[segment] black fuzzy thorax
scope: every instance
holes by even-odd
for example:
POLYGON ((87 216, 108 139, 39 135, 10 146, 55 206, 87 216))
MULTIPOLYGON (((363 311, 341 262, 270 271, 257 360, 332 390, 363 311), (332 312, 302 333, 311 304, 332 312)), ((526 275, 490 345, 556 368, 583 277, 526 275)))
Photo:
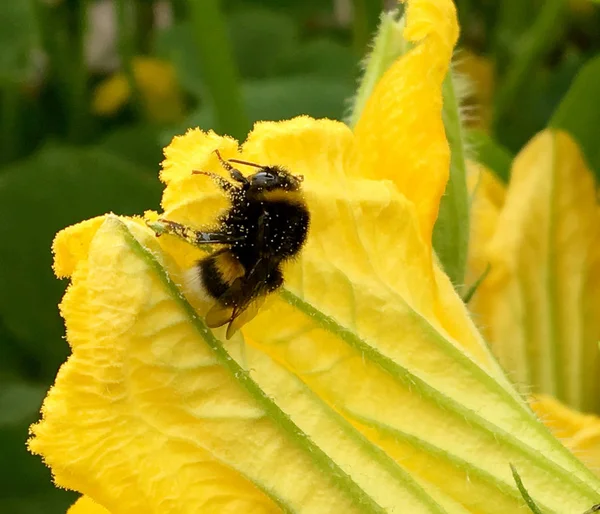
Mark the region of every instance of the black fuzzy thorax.
POLYGON ((274 200, 249 198, 245 195, 240 195, 232 198, 232 206, 226 214, 221 218, 222 230, 229 235, 241 239, 231 245, 230 250, 247 271, 252 269, 259 259, 268 259, 274 266, 297 255, 306 240, 309 224, 309 214, 305 204, 283 199, 274 200))

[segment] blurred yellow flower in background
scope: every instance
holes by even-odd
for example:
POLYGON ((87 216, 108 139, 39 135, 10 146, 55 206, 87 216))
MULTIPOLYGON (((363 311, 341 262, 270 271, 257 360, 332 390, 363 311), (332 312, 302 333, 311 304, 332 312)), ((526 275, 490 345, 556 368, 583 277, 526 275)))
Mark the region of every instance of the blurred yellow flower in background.
MULTIPOLYGON (((138 56, 133 59, 132 63, 133 73, 141 98, 142 106, 150 120, 161 123, 166 123, 180 121, 184 115, 184 106, 183 93, 178 83, 173 65, 169 62, 150 57, 138 56)), ((132 100, 132 92, 126 74, 121 70, 99 84, 96 89, 92 101, 92 111, 101 116, 113 116, 132 100)))
POLYGON ((473 298, 472 309, 495 353, 514 381, 524 387, 522 391, 549 394, 577 409, 589 412, 600 412, 600 358, 598 344, 600 337, 600 212, 596 197, 594 178, 575 142, 566 133, 547 130, 536 136, 515 158, 506 194, 500 184, 484 171, 475 194, 473 210, 470 267, 472 281, 488 263, 491 271, 473 298))
POLYGON ((442 120, 442 88, 458 33, 454 8, 450 1, 414 0, 408 2, 405 37, 416 45, 388 70, 369 99, 354 132, 342 123, 301 117, 279 123, 259 122, 241 148, 230 138, 193 129, 167 146, 161 178, 166 184, 162 202, 165 218, 198 228, 212 222, 227 202, 207 177, 190 174, 195 169, 222 172, 213 150, 218 149, 223 157, 284 166, 305 178, 304 191, 313 222, 302 256, 285 270, 286 289, 271 297, 259 315, 230 341, 223 341, 223 330, 209 331, 201 318, 208 305, 185 288, 184 272, 204 252, 170 236, 156 238, 141 219, 107 215, 61 230, 54 242, 56 275, 72 279, 61 305, 71 351, 44 403, 42 421, 32 427, 30 446, 52 469, 57 484, 88 496, 73 508, 92 509, 95 502, 113 513, 251 513, 292 512, 502 514, 525 509, 509 468, 514 464, 544 513, 584 512, 600 494, 600 481, 550 434, 503 374, 432 252, 431 235, 448 175, 450 154, 442 120))
POLYGON ((473 165, 469 179, 473 196, 468 281, 473 282, 489 267, 489 273, 479 286, 470 305, 476 320, 503 366, 525 394, 535 393, 530 402, 537 414, 568 447, 592 469, 600 471, 600 418, 578 412, 600 413, 600 358, 598 344, 600 337, 600 211, 595 194, 594 179, 576 144, 566 133, 547 130, 535 137, 514 160, 509 185, 505 186, 488 170, 473 165))

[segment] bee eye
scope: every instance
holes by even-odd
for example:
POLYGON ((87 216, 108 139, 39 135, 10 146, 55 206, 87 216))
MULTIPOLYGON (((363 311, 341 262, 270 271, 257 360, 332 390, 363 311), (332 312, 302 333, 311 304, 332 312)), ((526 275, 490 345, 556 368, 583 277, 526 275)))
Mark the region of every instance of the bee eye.
POLYGON ((272 186, 278 181, 278 176, 273 173, 269 171, 260 171, 253 176, 252 183, 253 186, 262 188, 272 186))

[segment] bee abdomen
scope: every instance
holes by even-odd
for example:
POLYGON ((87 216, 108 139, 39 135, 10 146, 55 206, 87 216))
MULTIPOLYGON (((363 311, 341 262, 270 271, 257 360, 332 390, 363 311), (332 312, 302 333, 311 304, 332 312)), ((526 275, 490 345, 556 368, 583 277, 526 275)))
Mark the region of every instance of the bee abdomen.
POLYGON ((235 257, 228 251, 208 256, 198 262, 195 269, 206 295, 214 299, 218 299, 222 297, 236 279, 243 276, 245 272, 244 268, 235 257))

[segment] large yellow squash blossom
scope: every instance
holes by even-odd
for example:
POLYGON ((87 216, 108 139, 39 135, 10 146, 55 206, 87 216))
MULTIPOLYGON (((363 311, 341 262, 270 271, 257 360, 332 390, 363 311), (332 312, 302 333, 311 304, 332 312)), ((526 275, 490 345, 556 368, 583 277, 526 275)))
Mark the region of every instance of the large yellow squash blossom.
POLYGON ((263 164, 279 164, 304 177, 304 190, 313 221, 302 256, 285 270, 286 288, 271 297, 258 316, 228 342, 221 330, 209 331, 202 320, 207 306, 185 289, 184 270, 204 253, 171 236, 156 237, 143 220, 106 215, 62 230, 54 242, 56 274, 72 280, 61 306, 72 351, 44 402, 42 422, 34 426, 30 446, 52 469, 57 484, 85 494, 72 513, 321 513, 500 514, 528 512, 509 468, 513 463, 538 506, 547 514, 581 514, 600 499, 600 481, 545 428, 501 371, 433 254, 430 237, 448 175, 449 153, 442 121, 442 87, 458 32, 454 7, 449 0, 413 0, 408 3, 405 37, 415 44, 380 80, 354 132, 341 123, 302 117, 281 123, 258 123, 241 149, 233 139, 195 130, 174 139, 166 151, 161 178, 166 184, 160 216, 199 228, 213 220, 226 201, 207 177, 190 174, 194 168, 222 173, 214 152, 263 164))

